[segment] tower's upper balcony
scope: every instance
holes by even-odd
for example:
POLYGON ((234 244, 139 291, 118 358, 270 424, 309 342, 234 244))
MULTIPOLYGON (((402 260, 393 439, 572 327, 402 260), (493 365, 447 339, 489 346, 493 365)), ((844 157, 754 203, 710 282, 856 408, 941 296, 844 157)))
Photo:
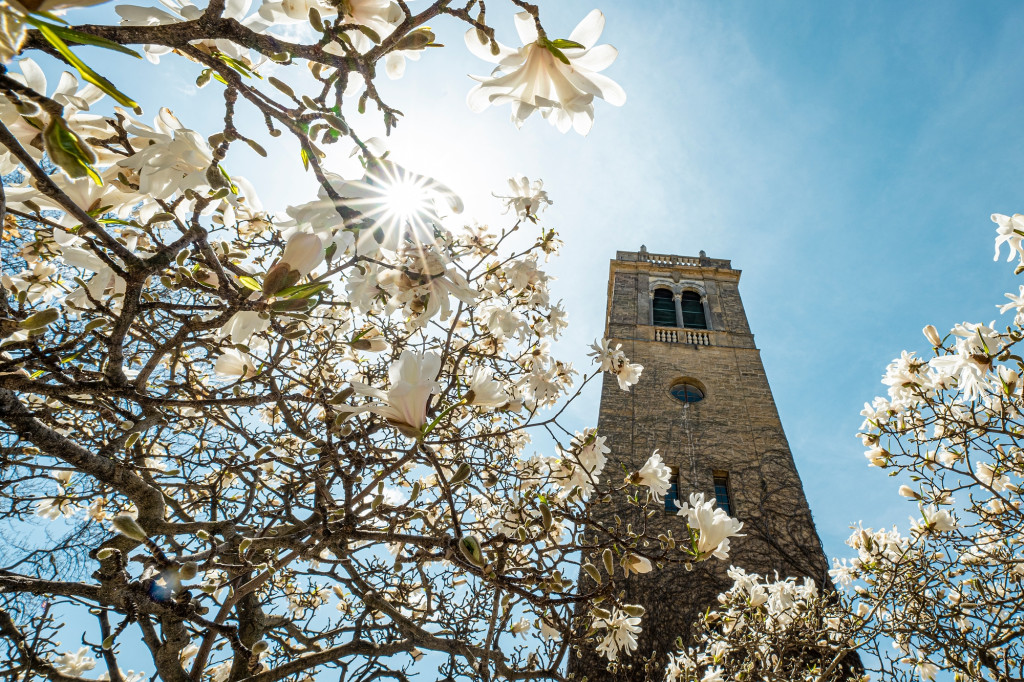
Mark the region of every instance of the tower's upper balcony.
POLYGON ((732 268, 730 260, 709 258, 703 250, 697 256, 651 253, 642 245, 638 251, 617 251, 610 265, 607 336, 614 338, 691 346, 742 347, 753 348, 753 342, 738 291, 741 272, 732 268))
POLYGON ((640 251, 616 251, 616 260, 627 262, 650 263, 655 265, 685 267, 705 267, 727 269, 732 269, 730 260, 709 258, 702 250, 698 256, 687 256, 668 254, 657 254, 648 252, 642 245, 640 251))

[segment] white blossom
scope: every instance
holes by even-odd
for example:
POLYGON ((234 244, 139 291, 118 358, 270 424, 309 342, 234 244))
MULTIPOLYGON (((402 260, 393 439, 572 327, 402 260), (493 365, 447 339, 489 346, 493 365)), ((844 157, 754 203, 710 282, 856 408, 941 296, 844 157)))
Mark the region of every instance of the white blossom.
POLYGON ((95 659, 88 655, 90 650, 86 647, 81 647, 77 652, 61 654, 54 662, 62 674, 74 677, 79 677, 85 672, 94 669, 96 664, 95 659))
POLYGON ((656 449, 638 472, 638 484, 648 486, 652 498, 659 503, 663 502, 664 496, 671 487, 671 470, 662 461, 660 454, 656 449))
POLYGON ((540 212, 545 206, 553 203, 548 197, 547 192, 543 190, 543 181, 537 180, 531 183, 527 177, 521 175, 508 179, 511 192, 509 196, 497 195, 506 205, 506 213, 513 211, 521 218, 526 218, 540 212))
POLYGON ((253 334, 262 332, 269 328, 270 320, 253 311, 237 311, 221 328, 218 334, 220 338, 229 338, 232 344, 247 344, 253 334))
POLYGON ((610 661, 618 660, 620 653, 629 654, 637 648, 637 642, 636 635, 641 632, 641 618, 629 615, 623 611, 616 608, 608 617, 594 616, 593 627, 599 629, 607 629, 606 633, 596 648, 597 652, 605 657, 610 661))
POLYGON ((359 393, 380 400, 358 408, 349 407, 344 409, 354 413, 370 411, 381 416, 407 436, 418 437, 426 423, 426 414, 430 396, 439 390, 437 376, 441 368, 441 357, 435 352, 419 353, 405 349, 389 370, 390 388, 386 391, 353 382, 353 387, 359 393))
POLYGON ((473 76, 480 83, 468 93, 467 101, 472 111, 479 112, 491 105, 512 104, 512 121, 519 127, 535 111, 539 111, 563 133, 573 128, 581 134, 587 134, 593 125, 593 97, 599 97, 616 106, 624 105, 626 94, 619 85, 599 72, 608 67, 617 57, 617 50, 609 45, 594 46, 604 27, 604 15, 595 9, 573 30, 568 40, 583 47, 576 47, 566 44, 560 48, 540 37, 532 15, 524 11, 515 16, 516 29, 524 46, 515 50, 500 44, 496 55, 492 54, 490 45, 482 43, 475 28, 466 32, 466 42, 471 52, 483 59, 498 65, 489 77, 473 76))
POLYGON ((469 388, 466 395, 467 402, 474 405, 488 407, 499 407, 508 403, 509 399, 502 382, 494 379, 494 373, 492 369, 478 365, 474 370, 469 380, 469 388))
POLYGON ((703 493, 692 493, 689 497, 689 504, 683 504, 676 515, 686 516, 690 528, 698 533, 695 539, 695 548, 699 561, 711 556, 724 560, 728 557, 730 537, 739 536, 743 524, 736 519, 729 516, 724 510, 715 507, 715 500, 705 501, 703 493))

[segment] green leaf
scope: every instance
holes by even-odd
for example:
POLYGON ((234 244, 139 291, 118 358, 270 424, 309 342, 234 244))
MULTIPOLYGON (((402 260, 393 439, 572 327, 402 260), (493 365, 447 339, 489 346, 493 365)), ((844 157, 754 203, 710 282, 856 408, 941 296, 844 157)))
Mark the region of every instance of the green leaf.
POLYGON ((96 162, 95 153, 79 136, 68 128, 66 121, 58 116, 51 116, 50 120, 43 132, 43 138, 44 148, 51 161, 59 167, 72 179, 89 177, 98 185, 103 186, 102 179, 91 165, 96 162))
POLYGON ((262 76, 255 72, 242 62, 229 56, 219 52, 214 52, 213 56, 217 58, 244 77, 249 77, 254 76, 262 80, 262 76))
POLYGON ((136 102, 118 90, 112 83, 89 67, 76 56, 58 35, 54 31, 52 26, 43 22, 36 22, 36 26, 44 37, 70 65, 74 67, 85 80, 94 84, 120 104, 133 109, 140 108, 136 102))
POLYGON ((257 280, 252 277, 248 276, 240 276, 239 279, 239 283, 245 287, 251 290, 256 291, 262 291, 262 287, 257 280))
POLYGON ((142 57, 139 53, 129 48, 102 37, 93 35, 63 26, 56 25, 35 21, 29 18, 29 22, 38 27, 44 23, 49 29, 63 40, 76 43, 83 45, 91 45, 127 54, 136 58, 141 59, 142 57))
POLYGON ((306 299, 326 289, 330 285, 327 283, 313 283, 285 288, 275 294, 278 298, 293 299, 306 299))
POLYGON ((548 41, 545 46, 557 59, 566 65, 570 65, 570 61, 566 55, 550 41, 548 41))
POLYGON ((51 21, 65 25, 69 25, 64 19, 59 16, 47 11, 37 11, 32 13, 37 16, 41 16, 51 21))
POLYGON ((566 39, 558 39, 551 41, 549 41, 552 46, 561 50, 574 48, 581 49, 587 49, 584 45, 574 41, 566 39))

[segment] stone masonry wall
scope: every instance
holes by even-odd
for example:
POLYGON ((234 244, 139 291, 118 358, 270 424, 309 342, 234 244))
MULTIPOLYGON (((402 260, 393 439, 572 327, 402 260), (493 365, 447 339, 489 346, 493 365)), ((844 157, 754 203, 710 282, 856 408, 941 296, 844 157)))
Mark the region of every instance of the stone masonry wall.
MULTIPOLYGON (((746 537, 734 540, 729 563, 711 559, 688 570, 673 567, 628 579, 626 602, 642 604, 647 610, 632 667, 622 667, 616 675, 605 671, 606 663, 589 648, 569 664, 577 680, 586 675, 590 681, 661 679, 668 653, 675 650, 675 639, 690 637, 690 625, 731 583, 725 574, 730 563, 760 573, 813 577, 820 585, 827 582, 827 566, 760 357, 750 332, 738 289, 739 272, 726 267, 665 267, 639 261, 612 260, 607 336, 622 344, 628 358, 645 366, 639 383, 629 392, 622 391, 613 377, 605 374, 597 429, 612 450, 604 472, 639 469, 656 448, 668 465, 678 468, 679 497, 685 500, 692 491, 713 498, 713 471, 728 472, 732 514, 742 520, 746 537), (649 323, 649 278, 674 274, 688 281, 700 280, 707 294, 707 308, 711 313, 712 346, 654 341, 649 323), (683 378, 694 380, 706 390, 704 401, 684 405, 669 394, 670 387, 683 378), (644 656, 652 657, 645 671, 644 656)), ((642 514, 622 502, 595 506, 594 512, 609 522, 617 513, 625 523, 643 524, 642 514)), ((686 520, 660 511, 646 522, 658 533, 671 528, 676 538, 686 538, 686 520)))

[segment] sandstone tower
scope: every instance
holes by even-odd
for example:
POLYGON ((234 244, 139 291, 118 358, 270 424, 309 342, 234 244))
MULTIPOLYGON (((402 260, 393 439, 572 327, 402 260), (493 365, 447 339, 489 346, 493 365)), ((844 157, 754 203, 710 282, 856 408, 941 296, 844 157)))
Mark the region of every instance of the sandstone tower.
MULTIPOLYGON (((592 681, 661 679, 667 653, 674 651, 677 636, 690 637, 689 626, 732 583, 725 574, 730 563, 758 573, 813 577, 820 586, 828 584, 827 565, 738 290, 740 274, 728 260, 647 253, 643 246, 639 252, 618 252, 610 267, 605 337, 621 344, 628 358, 645 366, 641 378, 629 393, 619 389, 615 377, 605 373, 597 429, 612 450, 605 471, 638 470, 656 448, 675 475, 665 510, 651 518, 656 534, 670 528, 676 538, 686 537, 686 518, 674 516, 675 499, 686 500, 691 492, 704 492, 744 523, 746 537, 734 539, 728 563, 711 559, 689 570, 673 567, 628 579, 626 601, 641 604, 647 609, 633 665, 614 674, 605 671, 606 662, 590 650, 568 664, 578 680, 585 674, 592 681)), ((595 507, 595 513, 637 524, 641 518, 636 508, 617 502, 595 507)))

